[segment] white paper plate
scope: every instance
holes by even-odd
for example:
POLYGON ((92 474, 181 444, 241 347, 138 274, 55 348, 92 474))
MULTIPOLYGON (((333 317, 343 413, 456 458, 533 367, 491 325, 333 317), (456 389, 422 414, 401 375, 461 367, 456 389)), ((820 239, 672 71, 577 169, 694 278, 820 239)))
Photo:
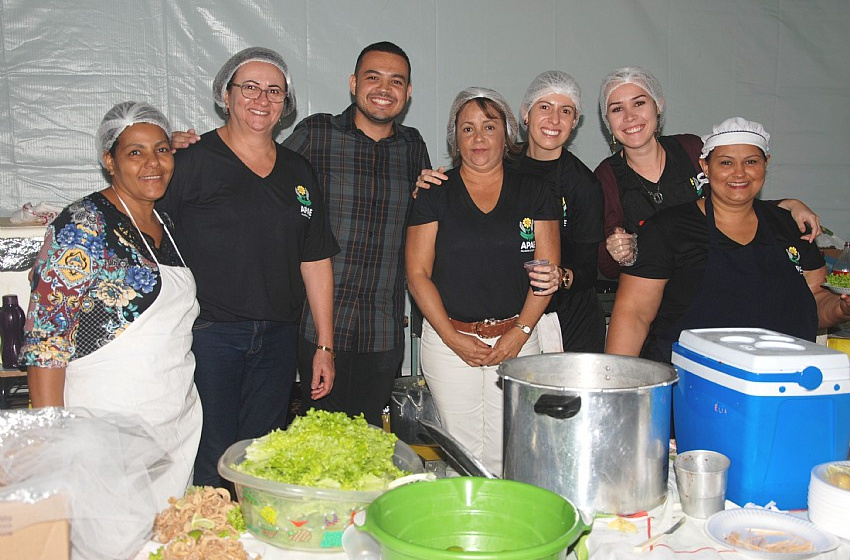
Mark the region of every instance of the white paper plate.
POLYGON ((846 294, 850 295, 850 288, 844 287, 833 286, 827 283, 825 283, 821 286, 838 295, 846 294))
POLYGON ((787 514, 756 508, 741 508, 719 512, 711 516, 705 523, 705 532, 712 539, 723 546, 734 549, 741 553, 751 557, 774 560, 797 560, 812 557, 837 548, 839 544, 837 537, 827 533, 808 521, 787 514), (752 550, 731 544, 726 539, 732 532, 739 532, 744 539, 748 530, 781 531, 812 542, 813 548, 812 552, 781 553, 752 550))

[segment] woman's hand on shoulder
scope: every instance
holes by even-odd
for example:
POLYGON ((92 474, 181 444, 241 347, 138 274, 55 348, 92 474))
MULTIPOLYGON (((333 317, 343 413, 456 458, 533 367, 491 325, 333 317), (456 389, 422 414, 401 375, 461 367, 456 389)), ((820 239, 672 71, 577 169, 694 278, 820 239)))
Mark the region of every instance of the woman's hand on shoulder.
POLYGON ((804 234, 800 238, 810 243, 814 241, 822 232, 819 216, 804 203, 797 199, 785 199, 779 202, 779 206, 791 212, 792 217, 798 226, 799 230, 804 234))
POLYGON ((437 169, 422 169, 420 174, 418 177, 412 195, 415 199, 420 188, 428 190, 433 185, 440 185, 443 181, 448 179, 448 177, 445 173, 445 167, 442 166, 437 169))
POLYGON ((201 140, 201 136, 196 133, 195 129, 191 128, 186 131, 172 131, 171 143, 172 153, 176 153, 177 149, 182 149, 201 140))

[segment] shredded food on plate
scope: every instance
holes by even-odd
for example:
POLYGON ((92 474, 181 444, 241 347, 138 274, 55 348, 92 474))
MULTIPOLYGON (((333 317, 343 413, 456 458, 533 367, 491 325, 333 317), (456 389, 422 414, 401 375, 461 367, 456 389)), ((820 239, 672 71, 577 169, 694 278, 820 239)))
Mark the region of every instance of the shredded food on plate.
MULTIPOLYGON (((156 541, 167 544, 149 557, 156 560, 251 560, 239 539, 240 531, 244 529, 238 504, 231 501, 229 492, 225 489, 207 486, 190 488, 182 498, 169 497, 169 507, 157 515, 154 524, 154 537, 156 541)), ((254 560, 261 560, 258 555, 254 560)))
POLYGON ((814 552, 814 546, 812 542, 787 531, 749 528, 742 533, 734 530, 725 539, 728 543, 736 547, 754 551, 774 553, 791 553, 814 552))
POLYGON ((225 537, 220 537, 209 531, 204 531, 197 540, 190 536, 181 537, 171 541, 160 551, 162 560, 251 560, 240 541, 225 537))

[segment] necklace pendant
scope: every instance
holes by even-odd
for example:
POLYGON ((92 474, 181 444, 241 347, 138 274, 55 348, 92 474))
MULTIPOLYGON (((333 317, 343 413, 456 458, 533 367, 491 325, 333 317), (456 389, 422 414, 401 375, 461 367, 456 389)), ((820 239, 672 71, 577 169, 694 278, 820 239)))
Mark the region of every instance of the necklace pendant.
POLYGON ((660 192, 654 192, 656 193, 651 193, 651 196, 655 204, 659 205, 663 203, 663 194, 660 192))

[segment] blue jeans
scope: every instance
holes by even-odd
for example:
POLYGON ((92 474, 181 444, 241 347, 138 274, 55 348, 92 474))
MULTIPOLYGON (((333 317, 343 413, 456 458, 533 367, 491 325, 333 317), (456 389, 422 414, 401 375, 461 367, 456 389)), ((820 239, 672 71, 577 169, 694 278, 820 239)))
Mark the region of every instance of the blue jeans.
POLYGON ((217 471, 217 462, 226 449, 237 441, 259 437, 276 428, 285 428, 291 390, 295 376, 298 333, 298 325, 267 321, 216 322, 198 319, 193 328, 193 350, 196 360, 195 381, 203 408, 203 427, 194 473, 194 485, 225 486, 217 471))

